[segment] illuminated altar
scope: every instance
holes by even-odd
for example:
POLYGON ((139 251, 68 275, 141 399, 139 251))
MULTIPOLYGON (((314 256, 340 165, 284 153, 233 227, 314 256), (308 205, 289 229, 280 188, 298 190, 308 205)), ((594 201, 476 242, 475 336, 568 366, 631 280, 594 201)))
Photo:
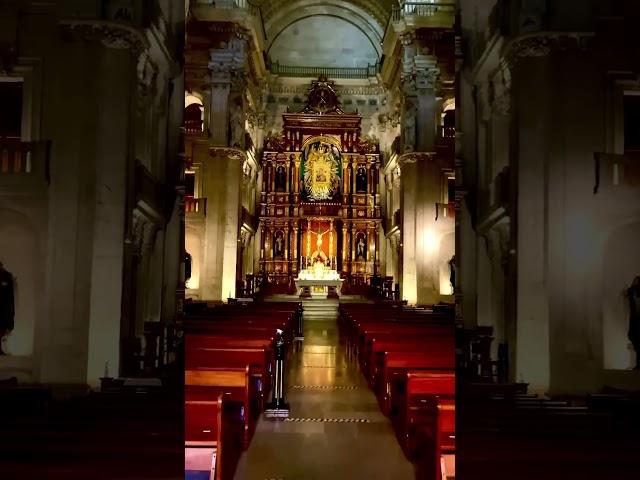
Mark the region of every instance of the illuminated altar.
POLYGON ((341 109, 334 84, 321 76, 310 88, 306 105, 300 112, 283 114, 283 133, 269 133, 266 140, 262 157, 263 186, 260 207, 260 266, 265 288, 274 293, 292 293, 311 286, 319 294, 348 292, 357 293, 358 288, 366 289, 370 281, 379 271, 378 244, 381 228, 380 196, 378 192, 380 162, 377 141, 360 136, 361 117, 356 113, 346 113, 341 109))

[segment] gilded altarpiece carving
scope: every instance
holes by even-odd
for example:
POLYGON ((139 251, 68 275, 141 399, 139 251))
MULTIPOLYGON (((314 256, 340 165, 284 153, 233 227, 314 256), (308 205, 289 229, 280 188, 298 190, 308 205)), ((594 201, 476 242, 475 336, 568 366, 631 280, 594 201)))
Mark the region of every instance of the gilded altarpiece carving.
POLYGON ((361 136, 361 116, 356 113, 346 113, 341 109, 334 83, 321 76, 309 89, 307 103, 301 111, 283 113, 284 128, 281 133, 272 133, 266 137, 262 158, 263 180, 260 209, 260 224, 262 243, 260 264, 264 288, 273 293, 295 292, 294 281, 302 270, 310 271, 323 267, 327 270, 336 271, 344 280, 342 293, 365 293, 372 279, 379 271, 378 248, 378 233, 381 226, 380 196, 378 192, 380 163, 378 142, 374 139, 361 136))

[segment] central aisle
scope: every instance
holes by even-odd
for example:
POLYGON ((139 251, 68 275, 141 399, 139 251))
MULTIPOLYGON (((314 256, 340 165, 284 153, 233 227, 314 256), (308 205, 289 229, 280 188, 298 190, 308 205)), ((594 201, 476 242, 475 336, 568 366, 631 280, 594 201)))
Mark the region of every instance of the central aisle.
POLYGON ((376 400, 354 363, 348 361, 344 347, 340 345, 336 316, 321 318, 314 314, 313 319, 305 318, 304 327, 305 338, 300 351, 292 355, 289 368, 287 393, 285 397, 291 408, 290 418, 285 421, 261 419, 249 449, 242 456, 235 476, 235 480, 322 480, 329 479, 370 480, 375 479, 414 480, 413 464, 406 460, 397 442, 390 423, 380 411, 376 400))

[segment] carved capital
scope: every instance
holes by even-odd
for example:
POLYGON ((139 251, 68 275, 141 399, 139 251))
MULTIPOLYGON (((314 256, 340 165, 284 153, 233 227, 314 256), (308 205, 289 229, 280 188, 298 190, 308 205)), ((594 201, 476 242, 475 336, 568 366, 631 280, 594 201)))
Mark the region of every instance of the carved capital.
POLYGON ((143 33, 138 29, 133 26, 113 21, 93 20, 62 20, 60 24, 63 30, 72 36, 81 38, 87 41, 99 41, 107 47, 121 49, 131 49, 134 53, 139 54, 148 48, 149 44, 143 33))
POLYGON ((587 48, 591 39, 596 35, 591 32, 554 32, 544 31, 525 35, 515 38, 506 45, 503 52, 503 56, 512 68, 522 58, 539 57, 546 56, 553 50, 582 49, 587 48))
POLYGON ((229 147, 210 147, 209 152, 210 156, 219 158, 220 157, 226 157, 227 159, 242 162, 246 161, 246 153, 242 149, 229 147))
POLYGON ((417 163, 423 161, 427 161, 435 158, 436 154, 435 152, 409 152, 401 155, 398 159, 398 164, 401 170, 405 166, 417 163))
POLYGON ((283 152, 287 150, 290 144, 289 140, 283 135, 275 132, 271 131, 267 136, 265 140, 265 150, 275 151, 278 152, 283 152))

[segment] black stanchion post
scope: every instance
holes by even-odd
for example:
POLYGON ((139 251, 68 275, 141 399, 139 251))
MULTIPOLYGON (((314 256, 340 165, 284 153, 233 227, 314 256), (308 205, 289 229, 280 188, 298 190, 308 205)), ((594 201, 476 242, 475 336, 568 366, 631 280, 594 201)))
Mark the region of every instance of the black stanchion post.
POLYGON ((285 402, 284 395, 284 370, 285 348, 285 342, 282 330, 278 329, 277 334, 275 350, 275 378, 272 396, 272 400, 267 406, 265 412, 265 416, 269 418, 287 418, 289 415, 289 405, 285 402))
POLYGON ((297 318, 297 325, 296 340, 303 340, 304 338, 303 323, 303 308, 301 303, 300 303, 296 312, 297 318))

